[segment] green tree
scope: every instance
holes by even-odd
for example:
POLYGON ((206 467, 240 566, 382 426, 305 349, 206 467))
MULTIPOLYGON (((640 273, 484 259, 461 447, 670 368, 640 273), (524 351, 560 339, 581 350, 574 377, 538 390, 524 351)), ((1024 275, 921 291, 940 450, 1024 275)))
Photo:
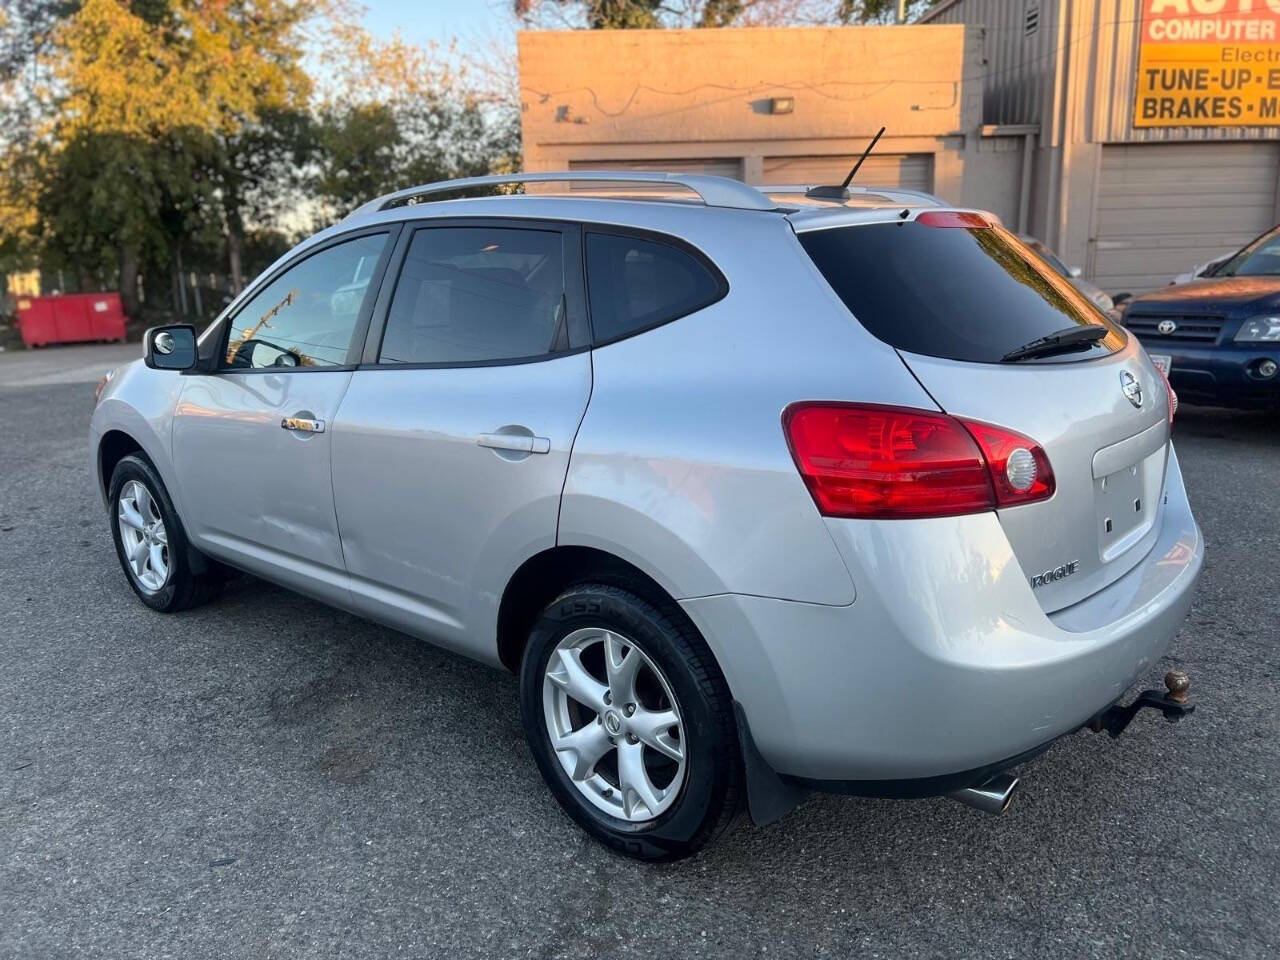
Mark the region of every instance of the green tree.
POLYGON ((435 46, 420 47, 405 43, 397 36, 385 41, 373 37, 356 24, 339 23, 333 28, 325 58, 332 66, 331 84, 320 92, 315 193, 325 201, 327 208, 317 211, 319 220, 328 221, 379 195, 419 183, 481 174, 508 167, 518 150, 518 118, 485 108, 447 52, 435 46))
POLYGON ((262 109, 255 121, 235 133, 212 136, 199 153, 206 160, 205 172, 216 191, 233 293, 238 293, 245 284, 244 247, 246 234, 256 225, 278 222, 298 200, 299 192, 307 181, 307 170, 313 162, 317 149, 316 126, 309 114, 295 108, 262 109))
MULTIPOLYGON (((893 22, 897 11, 897 0, 513 0, 513 9, 518 18, 530 27, 612 29, 646 29, 680 27, 775 26, 893 22)), ((929 0, 914 0, 909 4, 912 14, 917 16, 929 7, 929 0)))

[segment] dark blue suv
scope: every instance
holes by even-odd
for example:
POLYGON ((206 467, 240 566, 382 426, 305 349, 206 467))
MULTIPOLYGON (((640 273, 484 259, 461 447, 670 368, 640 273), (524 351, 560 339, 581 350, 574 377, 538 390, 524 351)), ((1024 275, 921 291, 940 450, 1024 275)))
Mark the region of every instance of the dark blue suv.
POLYGON ((1258 237, 1200 279, 1139 296, 1126 305, 1122 323, 1142 342, 1156 365, 1164 369, 1181 400, 1236 407, 1280 408, 1280 226, 1258 237))

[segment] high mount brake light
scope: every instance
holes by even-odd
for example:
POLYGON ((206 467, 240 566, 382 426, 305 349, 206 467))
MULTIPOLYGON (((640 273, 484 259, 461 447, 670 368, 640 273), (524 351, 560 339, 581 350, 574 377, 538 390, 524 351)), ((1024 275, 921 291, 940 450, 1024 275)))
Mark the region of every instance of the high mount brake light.
POLYGON ((978 213, 954 211, 927 211, 917 216, 915 222, 927 226, 947 228, 988 228, 993 226, 985 217, 978 213))
POLYGON ((800 403, 786 409, 782 422, 795 462, 821 513, 827 516, 884 519, 942 517, 982 512, 1048 498, 1054 491, 1053 473, 1042 448, 1026 437, 995 426, 957 419, 942 413, 898 407, 835 403, 800 403))

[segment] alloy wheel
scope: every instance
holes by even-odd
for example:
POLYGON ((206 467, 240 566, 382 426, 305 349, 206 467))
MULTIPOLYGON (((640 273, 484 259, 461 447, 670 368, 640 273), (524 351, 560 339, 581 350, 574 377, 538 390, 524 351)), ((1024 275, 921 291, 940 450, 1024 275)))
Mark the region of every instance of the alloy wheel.
POLYGON ((170 568, 167 532, 157 504, 145 485, 135 480, 129 480, 121 489, 118 500, 118 522, 121 546, 131 573, 137 583, 148 593, 156 593, 164 587, 169 577, 170 568))
POLYGON ((674 803, 686 778, 686 738, 680 710, 669 683, 655 663, 634 642, 619 633, 602 628, 585 628, 572 631, 559 642, 547 662, 543 682, 543 709, 553 751, 574 786, 585 799, 605 813, 636 824, 656 819, 674 803))

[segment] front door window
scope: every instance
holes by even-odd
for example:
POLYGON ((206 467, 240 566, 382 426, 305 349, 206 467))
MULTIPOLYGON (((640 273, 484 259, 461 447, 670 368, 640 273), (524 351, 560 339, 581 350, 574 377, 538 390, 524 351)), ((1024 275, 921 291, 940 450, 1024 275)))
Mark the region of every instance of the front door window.
POLYGON ((286 368, 320 368, 346 364, 353 334, 380 256, 387 241, 387 234, 365 235, 324 249, 300 262, 267 285, 242 308, 231 322, 223 364, 226 369, 286 368))

